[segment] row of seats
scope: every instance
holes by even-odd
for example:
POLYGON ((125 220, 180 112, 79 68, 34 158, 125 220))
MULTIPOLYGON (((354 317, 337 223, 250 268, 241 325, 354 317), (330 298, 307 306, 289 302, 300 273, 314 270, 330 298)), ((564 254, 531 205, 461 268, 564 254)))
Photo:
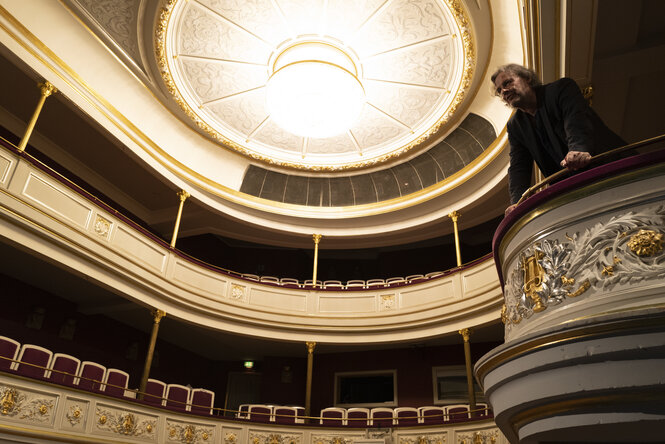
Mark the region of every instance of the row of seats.
MULTIPOLYGON (((316 280, 316 287, 323 289, 363 289, 382 288, 390 286, 407 284, 421 282, 444 275, 443 270, 424 274, 420 274, 403 277, 394 277, 386 279, 350 280, 343 282, 339 280, 316 280)), ((294 278, 280 278, 273 276, 260 276, 252 274, 241 274, 242 278, 258 282, 282 286, 289 288, 314 288, 314 281, 310 279, 301 282, 294 278)))
MULTIPOLYGON (((11 338, 0 336, 0 370, 14 373, 63 385, 73 386, 77 388, 120 398, 136 399, 137 391, 128 389, 129 374, 119 369, 109 368, 92 361, 81 361, 76 357, 62 353, 54 353, 50 350, 33 344, 22 344, 11 338)), ((160 380, 149 379, 146 389, 146 394, 143 401, 149 404, 211 416, 214 400, 214 392, 200 388, 194 389, 176 384, 166 384, 160 380)))
POLYGON ((369 409, 365 408, 351 408, 329 407, 322 410, 320 424, 334 426, 367 427, 382 427, 439 424, 468 421, 472 419, 482 419, 492 417, 487 405, 478 403, 474 410, 470 410, 469 405, 430 406, 418 407, 402 407, 394 408, 381 407, 369 409))
POLYGON ((304 408, 300 406, 287 406, 275 405, 253 404, 240 404, 238 413, 234 416, 239 419, 244 419, 256 422, 272 422, 284 424, 293 424, 304 423, 304 408))

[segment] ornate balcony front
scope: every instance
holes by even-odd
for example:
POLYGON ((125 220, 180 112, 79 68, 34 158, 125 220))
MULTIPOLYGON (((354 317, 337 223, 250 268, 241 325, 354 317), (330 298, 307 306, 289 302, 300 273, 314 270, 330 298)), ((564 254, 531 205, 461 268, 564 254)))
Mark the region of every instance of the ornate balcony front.
POLYGON ((494 410, 497 424, 512 442, 640 442, 661 441, 665 418, 665 305, 665 253, 662 248, 665 229, 665 150, 661 149, 604 165, 559 182, 525 201, 501 223, 494 238, 494 253, 506 301, 502 315, 505 326, 505 344, 484 356, 476 365, 476 373, 494 410))

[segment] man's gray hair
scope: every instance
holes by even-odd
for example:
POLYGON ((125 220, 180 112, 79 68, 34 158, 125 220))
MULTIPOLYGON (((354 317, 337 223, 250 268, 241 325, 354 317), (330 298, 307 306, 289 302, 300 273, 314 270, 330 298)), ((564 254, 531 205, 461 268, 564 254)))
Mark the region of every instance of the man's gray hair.
POLYGON ((542 83, 537 74, 532 70, 521 65, 517 64, 507 64, 505 65, 499 66, 491 77, 491 80, 493 87, 492 89, 495 95, 498 95, 496 91, 496 87, 494 85, 495 80, 498 75, 504 72, 521 77, 527 81, 527 84, 533 88, 541 85, 542 83))

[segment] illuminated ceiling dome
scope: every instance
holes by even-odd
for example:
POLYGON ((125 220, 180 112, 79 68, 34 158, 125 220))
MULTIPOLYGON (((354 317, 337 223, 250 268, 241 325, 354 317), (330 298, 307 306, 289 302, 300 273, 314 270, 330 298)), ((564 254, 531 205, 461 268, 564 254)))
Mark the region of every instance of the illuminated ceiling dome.
POLYGON ((225 146, 256 159, 283 166, 315 170, 338 170, 370 166, 396 157, 415 148, 420 148, 448 122, 467 93, 475 62, 467 17, 462 7, 455 1, 429 0, 358 1, 350 0, 273 2, 265 0, 242 2, 219 0, 175 0, 168 3, 159 23, 157 48, 162 77, 182 111, 205 133, 225 146), (325 95, 304 80, 314 80, 326 92, 324 74, 345 85, 348 97, 338 93, 325 95), (312 95, 341 104, 347 112, 334 112, 332 104, 316 109, 311 102, 312 95), (289 75, 299 76, 300 88, 288 90, 283 86, 289 75))

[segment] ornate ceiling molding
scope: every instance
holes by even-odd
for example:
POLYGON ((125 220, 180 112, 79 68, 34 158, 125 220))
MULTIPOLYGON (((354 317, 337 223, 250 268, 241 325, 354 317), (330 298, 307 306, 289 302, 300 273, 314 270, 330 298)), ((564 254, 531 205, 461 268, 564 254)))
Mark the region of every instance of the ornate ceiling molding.
POLYGON ((343 171, 375 166, 396 158, 416 148, 427 148, 447 129, 470 90, 476 63, 476 53, 468 14, 460 0, 434 0, 374 2, 364 6, 342 0, 321 3, 319 10, 309 2, 293 1, 276 4, 259 0, 241 5, 229 0, 167 0, 160 13, 155 36, 157 64, 168 92, 192 123, 217 143, 253 159, 277 166, 313 171, 343 171), (345 135, 321 139, 305 139, 290 134, 271 123, 264 106, 263 90, 269 75, 269 62, 274 56, 274 51, 285 43, 316 31, 311 18, 326 16, 327 38, 337 39, 353 50, 360 60, 362 80, 367 92, 368 102, 359 122, 345 135))

